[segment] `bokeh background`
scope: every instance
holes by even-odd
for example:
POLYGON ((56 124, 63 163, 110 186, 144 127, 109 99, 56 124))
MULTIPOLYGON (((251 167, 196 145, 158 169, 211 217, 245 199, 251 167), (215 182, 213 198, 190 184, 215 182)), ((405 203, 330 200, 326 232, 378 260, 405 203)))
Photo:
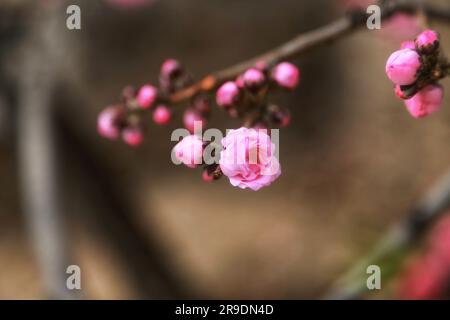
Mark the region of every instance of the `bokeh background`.
MULTIPOLYGON (((345 8, 340 1, 243 0, 162 0, 134 9, 117 7, 106 1, 48 1, 1 0, 0 8, 0 299, 42 299, 59 295, 48 290, 49 271, 42 271, 52 261, 51 252, 63 252, 68 263, 80 265, 82 273, 82 297, 94 299, 167 298, 263 298, 286 299, 319 298, 326 294, 336 279, 371 249, 393 224, 402 221, 425 191, 448 170, 450 155, 450 94, 446 96, 442 111, 420 121, 409 116, 402 102, 396 98, 384 72, 385 59, 398 47, 400 39, 392 32, 360 30, 339 41, 313 50, 295 60, 302 72, 301 86, 294 93, 277 95, 273 99, 292 111, 292 125, 280 132, 280 159, 284 174, 271 187, 255 192, 233 188, 225 178, 212 184, 203 183, 200 170, 191 170, 173 165, 170 160, 172 130, 181 126, 182 107, 168 128, 149 124, 144 144, 137 149, 103 139, 96 132, 97 115, 106 105, 117 102, 122 86, 156 81, 160 63, 167 58, 179 58, 196 79, 275 47, 302 32, 316 28, 344 14, 345 8), (54 243, 54 238, 38 233, 56 222, 52 216, 33 218, 28 202, 51 206, 57 214, 57 225, 62 243, 54 243), (46 117, 44 122, 53 129, 41 136, 53 138, 53 150, 32 133, 27 117, 46 117), (78 4, 82 11, 82 31, 69 31, 65 25, 67 4, 78 4), (26 178, 31 166, 40 164, 52 172, 42 171, 31 179, 26 178)), ((210 126, 222 129, 238 127, 240 123, 214 107, 210 126)), ((432 26, 441 33, 442 45, 450 53, 450 26, 432 21, 432 26)), ((385 286, 380 295, 390 298, 395 297, 395 285, 385 286)), ((64 272, 55 276, 58 287, 66 276, 64 272)))

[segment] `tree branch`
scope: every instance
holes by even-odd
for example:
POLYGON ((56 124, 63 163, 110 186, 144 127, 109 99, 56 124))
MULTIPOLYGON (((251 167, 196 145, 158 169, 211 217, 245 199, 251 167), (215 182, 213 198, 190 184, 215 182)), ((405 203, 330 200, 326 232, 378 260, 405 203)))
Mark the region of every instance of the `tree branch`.
MULTIPOLYGON (((210 92, 216 89, 224 82, 235 78, 247 69, 254 66, 256 62, 263 61, 269 65, 272 65, 280 61, 294 58, 312 49, 343 37, 366 24, 367 15, 365 11, 357 10, 351 12, 345 16, 319 28, 302 34, 274 49, 248 60, 208 75, 198 82, 173 94, 169 98, 169 102, 174 105, 188 101, 197 94, 210 92)), ((386 19, 400 12, 407 12, 411 13, 421 9, 431 18, 440 19, 446 21, 450 21, 450 8, 444 9, 425 4, 421 1, 411 0, 397 0, 393 1, 388 1, 382 8, 382 19, 386 19)))
POLYGON ((365 283, 367 278, 366 269, 369 265, 377 265, 381 267, 384 281, 395 275, 400 265, 399 261, 422 237, 426 230, 443 214, 450 208, 450 169, 412 209, 407 217, 393 228, 375 247, 368 255, 359 261, 337 281, 332 289, 325 297, 327 299, 358 299, 365 293, 369 293, 365 283))

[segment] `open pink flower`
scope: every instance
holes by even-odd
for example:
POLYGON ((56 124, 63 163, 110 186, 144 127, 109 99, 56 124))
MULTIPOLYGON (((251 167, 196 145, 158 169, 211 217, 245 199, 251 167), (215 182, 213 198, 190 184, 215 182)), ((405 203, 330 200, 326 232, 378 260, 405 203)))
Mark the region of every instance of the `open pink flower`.
POLYGON ((405 105, 412 116, 416 118, 421 118, 431 114, 432 113, 438 111, 441 106, 443 99, 444 94, 443 89, 440 85, 428 85, 422 89, 411 98, 405 101, 405 105))
POLYGON ((193 168, 202 163, 203 155, 203 144, 202 140, 199 136, 195 135, 188 135, 181 140, 173 149, 175 156, 179 161, 188 167, 193 168))
POLYGON ((225 138, 222 139, 223 150, 221 152, 220 167, 224 175, 228 177, 232 185, 244 189, 249 188, 256 191, 264 187, 268 186, 281 175, 281 168, 278 160, 275 156, 275 146, 268 135, 266 130, 258 130, 242 127, 236 130, 230 130, 225 138))
POLYGON ((420 58, 419 54, 415 50, 407 49, 401 49, 391 54, 387 61, 386 66, 386 72, 389 79, 394 83, 400 85, 409 85, 415 82, 418 76, 418 72, 421 65, 420 58))

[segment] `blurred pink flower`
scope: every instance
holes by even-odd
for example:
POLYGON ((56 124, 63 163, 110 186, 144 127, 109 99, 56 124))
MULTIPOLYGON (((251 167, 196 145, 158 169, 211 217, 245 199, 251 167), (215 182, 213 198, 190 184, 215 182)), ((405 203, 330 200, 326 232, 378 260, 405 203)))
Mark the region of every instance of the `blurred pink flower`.
POLYGON ((421 118, 431 114, 439 110, 441 106, 443 99, 444 93, 443 88, 439 85, 428 85, 417 93, 411 98, 405 101, 405 105, 412 116, 416 118, 421 118))
POLYGON ((382 22, 382 27, 380 31, 380 35, 384 38, 396 43, 408 40, 413 39, 422 31, 420 24, 417 17, 404 13, 397 13, 392 17, 382 22))
POLYGON ((400 276, 397 295, 401 299, 443 299, 448 291, 450 284, 450 214, 446 214, 432 229, 427 239, 427 245, 425 253, 420 256, 416 256, 411 262, 407 264, 405 270, 400 276))

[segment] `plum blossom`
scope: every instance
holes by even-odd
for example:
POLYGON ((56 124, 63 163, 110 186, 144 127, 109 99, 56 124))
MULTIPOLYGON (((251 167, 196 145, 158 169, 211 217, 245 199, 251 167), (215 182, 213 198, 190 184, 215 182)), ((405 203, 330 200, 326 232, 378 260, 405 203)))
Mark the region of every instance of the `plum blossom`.
POLYGON ((266 130, 258 130, 242 127, 235 130, 230 130, 222 141, 223 150, 221 151, 219 164, 224 175, 228 177, 231 184, 242 189, 249 188, 256 191, 264 187, 268 186, 281 175, 281 167, 278 160, 275 155, 275 146, 272 141, 266 130))

